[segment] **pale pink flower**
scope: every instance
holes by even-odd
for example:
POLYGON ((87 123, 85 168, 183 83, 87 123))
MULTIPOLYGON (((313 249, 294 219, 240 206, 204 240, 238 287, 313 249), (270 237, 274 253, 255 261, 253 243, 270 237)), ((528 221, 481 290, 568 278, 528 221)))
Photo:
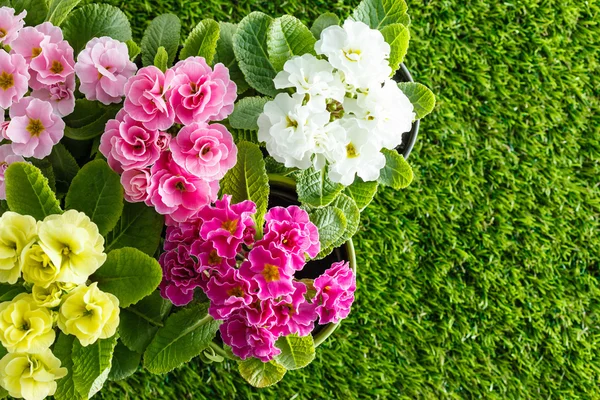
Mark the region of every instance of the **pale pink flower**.
MULTIPOLYGON (((6 134, 6 131, 10 122, 11 121, 2 121, 4 122, 0 123, 0 142, 2 139, 9 140, 10 140, 6 134)), ((4 115, 2 115, 2 120, 4 117, 4 115)))
POLYGON ((36 73, 31 77, 35 78, 30 83, 31 89, 38 89, 46 85, 50 85, 61 82, 65 82, 69 75, 74 73, 74 63, 73 49, 68 42, 63 40, 57 43, 53 43, 49 41, 48 36, 40 43, 41 53, 37 56, 31 59, 30 66, 31 70, 36 73))
POLYGON ((147 189, 150 183, 150 178, 151 176, 149 168, 138 168, 124 171, 121 177, 121 183, 124 189, 124 196, 127 201, 131 203, 144 202, 148 199, 147 189))
POLYGON ((11 120, 6 133, 8 137, 12 142, 13 151, 17 154, 26 157, 31 157, 42 159, 50 154, 53 146, 60 141, 64 134, 65 124, 61 118, 54 114, 52 106, 49 102, 30 97, 26 97, 13 105, 10 109, 10 114, 11 120))
POLYGON ((35 27, 26 27, 21 30, 11 46, 11 53, 19 54, 23 56, 28 64, 35 58, 41 54, 42 50, 41 46, 42 42, 57 44, 64 40, 60 28, 56 27, 49 22, 46 22, 35 27))
POLYGON ((16 102, 23 98, 28 89, 28 83, 30 76, 28 72, 26 63, 23 57, 17 54, 10 55, 5 50, 0 50, 0 107, 6 109, 16 102))
POLYGON ((170 145, 172 138, 171 134, 167 133, 169 132, 164 132, 160 131, 158 136, 157 143, 158 146, 161 151, 166 151, 170 149, 170 145))
POLYGON ((5 200, 6 198, 5 176, 5 172, 9 165, 15 162, 24 162, 25 160, 20 156, 14 153, 11 145, 7 144, 0 146, 0 200, 5 200))
POLYGON ((175 110, 176 122, 187 125, 193 122, 200 122, 221 120, 227 117, 233 110, 233 106, 237 96, 237 86, 230 78, 228 69, 222 64, 216 64, 213 71, 203 57, 190 57, 179 62, 173 67, 175 76, 172 82, 172 89, 169 96, 169 101, 175 110))
POLYGON ((75 66, 75 71, 81 82, 79 89, 85 95, 88 100, 97 100, 106 105, 120 102, 125 93, 125 85, 128 79, 134 75, 137 69, 136 65, 130 61, 127 47, 124 43, 105 36, 98 38, 92 38, 78 56, 75 66))
POLYGON ((172 70, 168 70, 164 73, 159 69, 153 66, 148 66, 139 70, 137 74, 129 79, 125 86, 125 97, 124 108, 134 119, 143 123, 148 129, 155 130, 167 130, 174 124, 175 114, 173 108, 170 103, 166 99, 166 95, 169 90, 174 75, 172 70))
POLYGON ((56 114, 62 117, 69 115, 74 111, 75 105, 75 98, 74 94, 75 86, 75 75, 71 74, 66 79, 66 81, 53 84, 48 86, 44 86, 31 92, 31 96, 43 100, 50 102, 56 114))
POLYGON ((19 15, 15 15, 15 9, 8 7, 0 7, 0 44, 5 45, 10 45, 17 38, 19 30, 23 29, 24 23, 24 19, 27 14, 26 10, 22 11, 19 15))
POLYGON ((49 43, 58 43, 64 40, 62 30, 58 27, 49 22, 45 22, 34 27, 39 31, 49 38, 49 43))
POLYGON ((227 171, 235 165, 237 160, 237 148, 234 143, 233 138, 225 126, 218 124, 194 123, 181 129, 171 144, 171 150, 173 154, 173 159, 181 166, 190 172, 199 177, 209 180, 218 180, 224 177, 227 171))

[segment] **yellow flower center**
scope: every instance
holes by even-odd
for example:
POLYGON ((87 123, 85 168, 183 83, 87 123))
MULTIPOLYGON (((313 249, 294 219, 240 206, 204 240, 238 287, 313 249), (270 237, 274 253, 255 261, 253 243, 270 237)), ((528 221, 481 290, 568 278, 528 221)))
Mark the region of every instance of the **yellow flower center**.
POLYGON ((30 119, 30 121, 26 129, 31 135, 32 136, 39 136, 44 130, 45 129, 42 123, 39 119, 30 119))
POLYGON ((228 296, 243 297, 244 293, 243 289, 239 286, 237 286, 227 291, 228 296))
POLYGON ((201 153, 202 155, 206 155, 211 150, 210 146, 206 146, 202 149, 201 153))
POLYGON ((65 256, 68 256, 70 253, 71 252, 69 247, 65 246, 62 250, 62 254, 65 256))
POLYGON ((286 127, 289 128, 291 127, 296 128, 298 127, 298 122, 295 120, 294 120, 288 116, 286 116, 286 127))
POLYGON ((175 186, 177 190, 182 191, 182 192, 186 190, 184 185, 183 182, 178 182, 175 186))
POLYGON ((360 60, 361 56, 361 50, 355 49, 349 49, 343 51, 345 58, 352 62, 356 62, 360 60))
POLYGON ((221 228, 226 230, 233 234, 236 232, 237 228, 238 221, 237 219, 235 220, 228 220, 223 222, 221 228))
POLYGON ((280 280, 280 275, 278 267, 274 265, 270 264, 265 264, 262 274, 267 282, 271 282, 280 280))
POLYGON ((354 158, 358 157, 359 154, 357 152, 355 146, 351 143, 349 143, 346 147, 347 153, 347 157, 350 158, 354 158))
POLYGON ((40 55, 42 51, 42 48, 38 47, 34 47, 36 48, 32 48, 32 54, 31 52, 32 58, 34 58, 40 55))
POLYGON ((0 38, 4 38, 7 34, 7 33, 6 29, 2 28, 0 28, 0 38))
POLYGON ((62 72, 64 69, 64 68, 61 62, 56 60, 54 60, 50 69, 50 71, 54 73, 54 74, 58 74, 62 72))
POLYGON ((30 329, 30 325, 27 321, 23 321, 23 324, 20 329, 23 331, 28 331, 30 329))
POLYGON ((222 258, 217 254, 216 250, 212 250, 209 254, 208 260, 208 264, 211 266, 220 265, 222 261, 222 258))
POLYGON ((14 86, 14 79, 12 74, 8 74, 4 70, 0 76, 0 88, 1 88, 5 91, 14 86))

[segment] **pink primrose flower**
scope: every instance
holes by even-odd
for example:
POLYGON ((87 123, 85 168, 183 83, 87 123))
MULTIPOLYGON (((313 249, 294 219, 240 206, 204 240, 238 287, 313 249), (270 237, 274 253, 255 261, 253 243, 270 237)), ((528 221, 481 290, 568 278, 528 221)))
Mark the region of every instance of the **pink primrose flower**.
POLYGON ((124 109, 136 120, 142 122, 149 130, 167 130, 174 124, 175 114, 172 105, 165 98, 170 88, 174 74, 172 70, 167 70, 165 74, 159 69, 153 66, 148 66, 139 70, 136 75, 130 78, 125 85, 125 96, 124 109))
POLYGON ((19 15, 15 15, 15 9, 8 7, 0 7, 0 44, 5 45, 11 45, 13 41, 17 38, 19 32, 24 26, 24 19, 27 15, 27 11, 23 10, 19 15))
POLYGON ((29 65, 32 72, 32 78, 29 85, 32 89, 36 90, 48 85, 52 85, 61 82, 66 82, 69 76, 74 73, 74 62, 73 49, 68 42, 63 40, 55 43, 49 41, 49 36, 45 36, 40 44, 41 52, 36 56, 32 58, 29 65))
POLYGON ((0 50, 0 108, 7 109, 20 100, 21 100, 28 90, 28 83, 30 76, 25 60, 21 55, 15 54, 8 54, 5 50, 0 50))
POLYGON ((342 319, 346 318, 350 311, 354 298, 354 293, 356 289, 356 280, 354 272, 350 268, 348 262, 341 261, 333 264, 323 275, 314 280, 314 285, 316 292, 313 302, 316 306, 316 312, 320 319, 319 324, 336 323, 342 319))
POLYGON ((248 255, 248 261, 243 262, 240 268, 240 272, 245 279, 251 282, 258 298, 262 300, 279 297, 292 294, 294 290, 292 282, 292 278, 294 271, 288 256, 286 253, 275 247, 266 248, 261 246, 255 246, 248 255))
POLYGON ((210 300, 209 314, 214 318, 220 320, 227 319, 233 312, 246 307, 252 302, 253 298, 250 293, 250 283, 239 275, 239 270, 230 267, 224 274, 214 275, 208 282, 205 293, 210 300))
POLYGON ((227 320, 219 327, 221 336, 225 344, 231 346, 234 354, 244 360, 250 357, 254 357, 259 359, 264 362, 268 362, 282 352, 275 345, 277 338, 269 329, 251 325, 248 325, 247 321, 242 317, 237 316, 227 320))
POLYGON ((61 117, 65 117, 73 112, 75 107, 75 98, 74 94, 75 86, 75 75, 71 74, 66 79, 66 81, 56 83, 51 85, 45 86, 31 92, 31 96, 43 100, 50 102, 53 108, 55 113, 61 117))
POLYGON ((25 160, 20 156, 14 153, 10 144, 0 145, 0 200, 5 200, 6 198, 5 176, 5 172, 9 165, 16 162, 24 162, 25 160))
POLYGON ((138 168, 132 169, 123 172, 121 176, 121 183, 124 189, 124 196, 126 200, 131 203, 144 202, 147 200, 148 196, 147 189, 150 183, 151 172, 149 168, 138 168))
POLYGON ((182 306, 188 304, 193 299, 194 291, 199 286, 202 278, 200 273, 197 270, 197 264, 183 245, 173 250, 164 253, 159 257, 159 262, 163 270, 163 280, 160 285, 160 291, 162 297, 169 300, 176 306, 182 306))

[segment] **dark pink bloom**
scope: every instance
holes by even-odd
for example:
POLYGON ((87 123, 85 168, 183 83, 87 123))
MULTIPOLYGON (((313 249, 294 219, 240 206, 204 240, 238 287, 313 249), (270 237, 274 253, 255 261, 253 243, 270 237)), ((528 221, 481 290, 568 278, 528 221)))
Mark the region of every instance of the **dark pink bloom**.
POLYGON ((160 256, 159 261, 163 270, 163 281, 161 282, 160 289, 162 297, 170 300, 175 306, 182 306, 187 304, 193 299, 194 291, 200 285, 202 278, 201 274, 197 270, 197 264, 183 245, 173 250, 165 252, 160 256))
POLYGON ((73 49, 68 42, 63 40, 57 43, 49 42, 46 38, 40 43, 41 53, 32 59, 29 66, 34 73, 30 82, 31 89, 39 89, 46 85, 52 85, 61 82, 65 82, 70 75, 74 74, 74 62, 73 49))
POLYGON ((221 336, 225 344, 231 346, 234 354, 244 360, 250 357, 254 357, 259 359, 264 362, 268 362, 282 351, 275 346, 277 338, 270 330, 258 326, 248 325, 246 320, 242 317, 237 316, 226 320, 220 327, 221 336))
POLYGON ((148 189, 149 197, 145 204, 153 207, 161 214, 170 216, 176 222, 184 222, 195 215, 204 207, 216 199, 219 188, 218 181, 209 182, 192 175, 180 167, 173 161, 169 152, 163 152, 161 157, 151 168, 152 178, 148 189))
POLYGON ((221 120, 227 117, 233 110, 233 106, 237 96, 235 83, 229 79, 229 70, 222 64, 216 64, 213 71, 203 57, 191 57, 177 63, 173 68, 175 76, 172 82, 172 89, 169 95, 169 101, 175 111, 177 122, 186 125, 195 122, 201 122, 221 120))
POLYGON ((234 312, 249 305, 253 299, 250 293, 250 283, 241 277, 238 270, 234 268, 230 268, 225 273, 212 276, 207 285, 205 292, 210 301, 209 313, 213 318, 221 320, 226 319, 234 312))
POLYGON ((354 272, 350 268, 348 262, 341 261, 333 264, 323 275, 314 280, 314 285, 316 292, 313 302, 316 306, 316 311, 320 319, 319 324, 336 323, 342 319, 346 318, 350 311, 354 298, 354 293, 356 289, 356 280, 354 272))
POLYGON ((148 197, 147 189, 150 183, 150 178, 151 176, 149 168, 144 168, 142 169, 133 169, 124 171, 121 177, 121 183, 124 189, 124 196, 127 201, 131 203, 141 202, 145 202, 148 197))
POLYGON ((248 255, 248 261, 243 262, 240 268, 240 272, 242 276, 253 284, 253 289, 256 288, 256 295, 262 300, 279 297, 292 294, 294 290, 292 283, 292 277, 294 272, 287 254, 281 250, 275 247, 266 248, 261 246, 255 246, 248 255))
POLYGON ((273 308, 275 313, 278 317, 279 323, 271 329, 277 336, 285 336, 296 333, 300 336, 306 336, 310 334, 314 328, 314 324, 317 318, 317 314, 315 310, 315 305, 307 301, 305 297, 307 290, 306 286, 303 282, 293 281, 294 291, 291 295, 284 296, 276 302, 273 308))
POLYGON ((192 244, 196 242, 201 242, 200 233, 200 229, 202 222, 201 220, 192 218, 185 222, 178 223, 168 226, 166 233, 166 236, 164 244, 164 249, 168 251, 177 248, 179 245, 183 245, 189 249, 191 249, 192 244))
POLYGON ((51 85, 45 86, 31 92, 31 96, 43 100, 50 102, 53 108, 55 113, 61 117, 67 116, 73 112, 75 107, 75 98, 74 94, 75 86, 75 75, 72 74, 67 77, 66 81, 56 83, 51 85))
POLYGON ((166 151, 170 149, 170 145, 172 138, 171 134, 167 132, 165 132, 159 131, 159 135, 156 142, 161 152, 166 151))
POLYGON ((246 201, 236 204, 230 204, 231 199, 231 195, 224 195, 222 199, 216 201, 214 206, 205 207, 198 213, 198 217, 204 221, 200 232, 203 240, 212 242, 220 257, 235 258, 236 254, 241 248, 242 243, 252 242, 252 239, 255 232, 252 216, 256 211, 256 205, 250 201, 246 201))
POLYGON ((167 130, 174 124, 175 114, 173 108, 170 103, 166 99, 166 94, 170 90, 171 82, 174 76, 173 71, 169 69, 164 73, 159 69, 153 66, 148 66, 139 70, 137 74, 129 79, 125 86, 125 96, 124 109, 136 120, 142 122, 149 130, 167 130))
POLYGON ((237 160, 237 148, 233 142, 233 138, 225 126, 218 124, 194 123, 181 129, 175 138, 171 143, 171 150, 173 155, 173 159, 181 166, 196 176, 209 180, 218 180, 224 177, 227 171, 235 165, 237 160))
POLYGON ((19 15, 15 15, 15 9, 8 7, 0 7, 0 44, 5 45, 11 45, 13 41, 17 38, 18 32, 23 28, 24 24, 24 19, 27 15, 27 11, 23 10, 19 15))
POLYGON ((9 165, 16 162, 24 162, 25 160, 20 156, 14 153, 10 144, 0 145, 0 200, 5 200, 6 198, 5 176, 5 172, 9 165))
POLYGON ((116 119, 108 121, 106 125, 105 131, 102 137, 99 149, 103 155, 107 158, 108 162, 112 169, 119 173, 131 169, 142 169, 151 166, 159 159, 161 152, 157 142, 159 135, 158 130, 149 130, 140 122, 134 119, 122 109, 117 115, 116 119))
POLYGON ((12 104, 21 100, 28 90, 28 83, 30 76, 25 60, 21 55, 15 54, 8 54, 5 50, 0 50, 0 107, 5 109, 10 108, 12 104))
POLYGON ((228 271, 236 266, 236 262, 235 258, 220 257, 212 242, 206 242, 201 239, 198 239, 191 244, 190 249, 191 254, 198 259, 199 264, 203 270, 211 270, 221 275, 226 274, 228 271))

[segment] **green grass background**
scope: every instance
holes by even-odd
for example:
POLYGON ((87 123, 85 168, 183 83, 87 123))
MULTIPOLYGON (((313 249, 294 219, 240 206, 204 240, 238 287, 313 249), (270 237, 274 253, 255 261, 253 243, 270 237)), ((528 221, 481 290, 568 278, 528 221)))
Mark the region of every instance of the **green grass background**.
MULTIPOLYGON (((600 176, 600 6, 598 0, 470 0, 410 1, 412 41, 406 63, 417 80, 428 85, 437 94, 438 104, 433 114, 423 121, 420 137, 409 161, 415 170, 415 182, 405 191, 383 190, 363 216, 363 227, 355 240, 360 268, 358 296, 350 318, 319 350, 316 360, 304 370, 289 372, 281 383, 264 391, 250 388, 238 375, 235 364, 204 365, 196 360, 166 376, 154 376, 141 371, 125 381, 109 383, 100 397, 142 399, 263 398, 267 399, 366 398, 410 398, 587 399, 600 397, 600 280, 599 260, 600 176)), ((275 15, 290 13, 307 22, 323 11, 332 11, 345 18, 358 1, 292 0, 281 2, 242 0, 166 1, 111 1, 129 14, 138 39, 151 18, 166 11, 179 15, 188 31, 203 17, 236 22, 253 9, 275 15)))

